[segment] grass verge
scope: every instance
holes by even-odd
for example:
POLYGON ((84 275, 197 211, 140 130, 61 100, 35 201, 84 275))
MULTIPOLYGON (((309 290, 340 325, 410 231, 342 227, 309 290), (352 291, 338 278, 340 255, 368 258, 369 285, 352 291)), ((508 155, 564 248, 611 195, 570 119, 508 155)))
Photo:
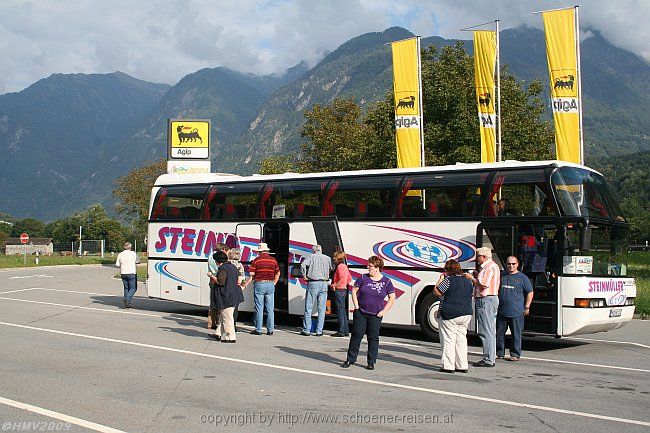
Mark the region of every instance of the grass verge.
POLYGON ((628 271, 628 275, 633 276, 635 279, 637 290, 636 304, 635 313, 639 315, 642 319, 646 319, 650 317, 650 252, 646 251, 641 252, 629 252, 628 271))

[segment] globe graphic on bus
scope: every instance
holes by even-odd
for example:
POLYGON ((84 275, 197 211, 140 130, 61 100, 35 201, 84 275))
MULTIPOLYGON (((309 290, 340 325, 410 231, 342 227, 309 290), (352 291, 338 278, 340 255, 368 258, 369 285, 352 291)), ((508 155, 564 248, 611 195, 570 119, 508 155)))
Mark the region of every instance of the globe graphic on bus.
POLYGON ((408 254, 410 254, 413 258, 426 261, 433 263, 444 263, 448 257, 440 248, 433 244, 429 244, 422 241, 411 241, 405 247, 408 254))

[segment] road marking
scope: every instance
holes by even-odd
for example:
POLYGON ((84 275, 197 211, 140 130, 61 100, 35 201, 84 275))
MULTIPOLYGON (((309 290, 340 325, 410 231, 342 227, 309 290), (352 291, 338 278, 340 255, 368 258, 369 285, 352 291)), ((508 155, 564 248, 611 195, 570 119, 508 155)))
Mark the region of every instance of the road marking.
POLYGON ((40 274, 36 275, 18 276, 9 277, 9 279, 22 279, 38 277, 43 278, 52 278, 52 275, 40 274))
MULTIPOLYGON (((57 412, 9 399, 0 396, 0 404, 2 404, 42 415, 93 430, 104 433, 125 433, 124 431, 115 429, 110 427, 57 412)), ((6 424, 6 420, 1 429, 5 430, 4 425, 6 424)), ((11 423, 10 427, 16 422, 11 423)))
POLYGON ((623 341, 619 341, 605 340, 588 338, 576 337, 567 337, 567 339, 573 340, 588 341, 601 342, 617 344, 623 344, 632 345, 645 348, 649 348, 650 350, 650 345, 641 344, 641 343, 623 341))
MULTIPOLYGON (((555 363, 584 366, 602 368, 614 369, 648 373, 650 373, 650 370, 646 369, 599 364, 587 363, 575 361, 569 361, 545 358, 541 358, 525 356, 520 359, 523 360, 533 360, 543 362, 555 363)), ((381 342, 380 346, 389 345, 420 348, 427 348, 424 346, 414 344, 395 342, 381 342)), ((483 356, 483 352, 468 351, 468 354, 483 356)))
POLYGON ((297 368, 240 359, 185 350, 169 347, 147 344, 130 341, 55 330, 5 322, 0 322, 0 325, 69 336, 146 348, 226 361, 256 366, 317 376, 339 379, 413 391, 447 396, 476 401, 537 410, 589 418, 650 427, 650 422, 609 416, 531 404, 515 402, 435 389, 374 380, 297 368))
POLYGON ((162 318, 166 316, 151 314, 120 310, 114 310, 102 308, 87 307, 81 306, 72 305, 29 300, 13 298, 4 297, 0 297, 0 300, 5 300, 37 304, 78 309, 98 311, 103 312, 110 313, 125 314, 143 316, 162 318))
POLYGON ((106 293, 100 293, 92 292, 78 291, 61 289, 43 288, 37 287, 39 288, 33 288, 30 290, 38 290, 53 291, 58 292, 73 293, 82 294, 97 295, 104 296, 119 297, 121 298, 122 296, 108 294, 106 293))
POLYGON ((11 291, 0 292, 0 294, 5 294, 21 292, 26 291, 34 290, 34 288, 23 288, 25 289, 9 290, 11 291))
MULTIPOLYGON (((124 314, 149 317, 164 318, 168 316, 162 315, 134 312, 134 311, 117 310, 102 308, 87 307, 74 305, 47 302, 5 297, 0 297, 0 300, 4 300, 29 303, 59 307, 88 310, 117 314, 124 314)), ((638 368, 589 363, 542 358, 524 356, 521 360, 532 360, 542 362, 565 364, 600 368, 622 370, 646 373, 650 373, 650 369, 644 369, 638 368)), ((420 349, 428 347, 409 343, 391 342, 381 342, 380 346, 398 346, 420 348, 420 349)), ((176 316, 186 317, 196 319, 196 316, 183 314, 173 313, 176 316)), ((44 290, 65 291, 57 289, 31 288, 33 289, 21 289, 24 290, 44 290)), ((483 352, 478 352, 468 351, 468 354, 475 355, 483 355, 483 352)), ((88 292, 66 291, 75 293, 90 293, 88 292)), ((242 328, 247 329, 245 325, 237 325, 242 328)))

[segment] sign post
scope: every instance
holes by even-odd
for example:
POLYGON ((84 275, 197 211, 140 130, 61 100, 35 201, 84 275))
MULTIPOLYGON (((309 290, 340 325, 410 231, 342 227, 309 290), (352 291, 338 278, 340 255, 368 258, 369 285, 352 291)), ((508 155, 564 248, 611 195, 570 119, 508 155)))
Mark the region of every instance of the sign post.
POLYGON ((28 233, 22 233, 20 236, 20 240, 23 245, 24 255, 24 265, 26 265, 26 245, 29 241, 29 237, 28 233))

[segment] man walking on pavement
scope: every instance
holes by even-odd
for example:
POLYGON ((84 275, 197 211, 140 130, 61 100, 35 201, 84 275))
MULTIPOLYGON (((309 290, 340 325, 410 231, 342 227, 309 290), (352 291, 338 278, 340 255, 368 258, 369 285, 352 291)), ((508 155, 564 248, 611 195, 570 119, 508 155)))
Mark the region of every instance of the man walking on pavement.
POLYGON ((305 299, 305 309, 303 323, 303 328, 301 335, 310 336, 312 321, 312 312, 315 300, 317 302, 318 314, 318 321, 315 336, 322 336, 325 318, 325 314, 330 271, 333 270, 333 265, 330 257, 322 254, 322 247, 317 244, 312 246, 312 254, 301 263, 302 274, 308 280, 308 287, 305 299))
POLYGON ((499 359, 503 358, 505 354, 505 336, 508 326, 511 332, 512 342, 510 348, 510 361, 518 361, 521 356, 521 340, 524 323, 524 316, 528 316, 533 296, 533 289, 529 278, 518 270, 518 259, 514 256, 509 256, 506 261, 506 270, 502 273, 499 292, 499 301, 496 328, 497 333, 496 344, 496 354, 499 359))
POLYGON ((498 294, 500 283, 500 271, 499 267, 492 259, 492 252, 490 248, 486 247, 481 247, 476 250, 476 260, 480 267, 480 271, 474 271, 475 276, 472 280, 475 287, 475 298, 476 314, 478 321, 478 333, 482 341, 483 351, 483 358, 479 361, 474 363, 473 366, 478 367, 494 367, 496 360, 496 319, 499 302, 498 294))
POLYGON ((137 276, 136 265, 140 262, 135 252, 131 251, 132 245, 129 241, 124 244, 124 250, 118 254, 116 261, 116 266, 120 268, 121 277, 124 288, 123 304, 125 309, 131 308, 131 302, 134 295, 137 290, 137 276))

